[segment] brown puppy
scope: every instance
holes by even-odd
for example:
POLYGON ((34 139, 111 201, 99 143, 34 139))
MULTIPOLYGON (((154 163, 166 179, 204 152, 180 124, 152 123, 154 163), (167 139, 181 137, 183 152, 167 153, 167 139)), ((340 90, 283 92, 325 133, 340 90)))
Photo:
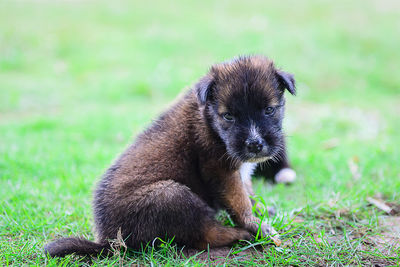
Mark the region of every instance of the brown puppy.
POLYGON ((284 100, 283 93, 286 88, 293 95, 295 91, 294 79, 292 75, 276 69, 272 61, 262 56, 239 57, 229 62, 214 65, 209 72, 173 106, 159 117, 150 127, 137 137, 136 141, 125 151, 107 171, 95 190, 93 206, 97 238, 96 242, 75 238, 62 238, 46 245, 45 252, 52 256, 63 256, 70 253, 83 254, 96 254, 109 247, 109 240, 116 239, 119 232, 128 247, 135 248, 152 241, 157 237, 163 238, 173 238, 177 244, 201 249, 229 245, 238 240, 247 239, 256 234, 259 228, 264 235, 275 235, 273 228, 252 215, 252 206, 248 195, 252 190, 242 182, 239 170, 244 162, 257 163, 281 158, 285 150, 282 128, 282 121, 284 110, 284 100), (238 226, 237 228, 223 226, 214 218, 218 208, 226 208, 238 226))

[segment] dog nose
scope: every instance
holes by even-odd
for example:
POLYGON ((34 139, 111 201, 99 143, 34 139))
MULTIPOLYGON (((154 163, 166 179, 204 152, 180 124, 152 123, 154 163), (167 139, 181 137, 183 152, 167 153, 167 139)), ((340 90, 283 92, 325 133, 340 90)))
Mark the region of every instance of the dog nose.
POLYGON ((263 145, 261 140, 252 140, 250 141, 246 141, 245 143, 248 151, 252 153, 258 153, 263 149, 263 145))

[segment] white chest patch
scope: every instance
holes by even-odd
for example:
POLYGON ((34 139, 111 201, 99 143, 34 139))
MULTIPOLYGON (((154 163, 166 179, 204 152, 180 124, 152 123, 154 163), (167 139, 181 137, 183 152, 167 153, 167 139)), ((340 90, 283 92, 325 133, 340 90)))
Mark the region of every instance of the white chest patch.
POLYGON ((240 171, 241 178, 244 183, 251 180, 251 176, 253 173, 257 165, 257 163, 253 163, 247 162, 242 164, 239 171, 240 171))

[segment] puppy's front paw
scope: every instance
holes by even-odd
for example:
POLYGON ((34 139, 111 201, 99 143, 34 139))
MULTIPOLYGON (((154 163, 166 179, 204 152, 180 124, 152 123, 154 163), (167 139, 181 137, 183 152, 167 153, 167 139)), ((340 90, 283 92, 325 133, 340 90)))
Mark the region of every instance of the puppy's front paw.
POLYGON ((280 246, 282 242, 281 241, 278 232, 270 225, 264 222, 263 224, 262 222, 261 229, 264 237, 265 236, 269 236, 276 246, 280 246))
POLYGON ((260 219, 253 217, 251 220, 251 222, 249 221, 246 228, 256 236, 260 229, 261 231, 261 236, 264 237, 270 237, 273 242, 274 242, 276 246, 280 246, 281 242, 279 238, 279 234, 277 232, 272 226, 265 222, 262 222, 260 226, 260 219))
POLYGON ((296 179, 296 173, 293 169, 289 168, 282 168, 275 176, 275 182, 278 183, 293 183, 296 179))

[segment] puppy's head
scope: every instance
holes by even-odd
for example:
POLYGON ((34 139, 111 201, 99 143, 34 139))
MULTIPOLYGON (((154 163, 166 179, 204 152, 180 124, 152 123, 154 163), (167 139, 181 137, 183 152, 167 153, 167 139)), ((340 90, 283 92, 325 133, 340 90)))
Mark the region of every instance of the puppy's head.
POLYGON ((245 162, 262 162, 271 159, 278 159, 284 147, 284 137, 282 131, 282 123, 285 101, 283 96, 285 89, 295 95, 295 83, 293 75, 276 69, 272 61, 262 56, 251 56, 249 57, 242 57, 226 62, 212 66, 209 73, 199 81, 195 88, 200 105, 205 111, 206 117, 215 131, 224 143, 230 157, 245 162))

